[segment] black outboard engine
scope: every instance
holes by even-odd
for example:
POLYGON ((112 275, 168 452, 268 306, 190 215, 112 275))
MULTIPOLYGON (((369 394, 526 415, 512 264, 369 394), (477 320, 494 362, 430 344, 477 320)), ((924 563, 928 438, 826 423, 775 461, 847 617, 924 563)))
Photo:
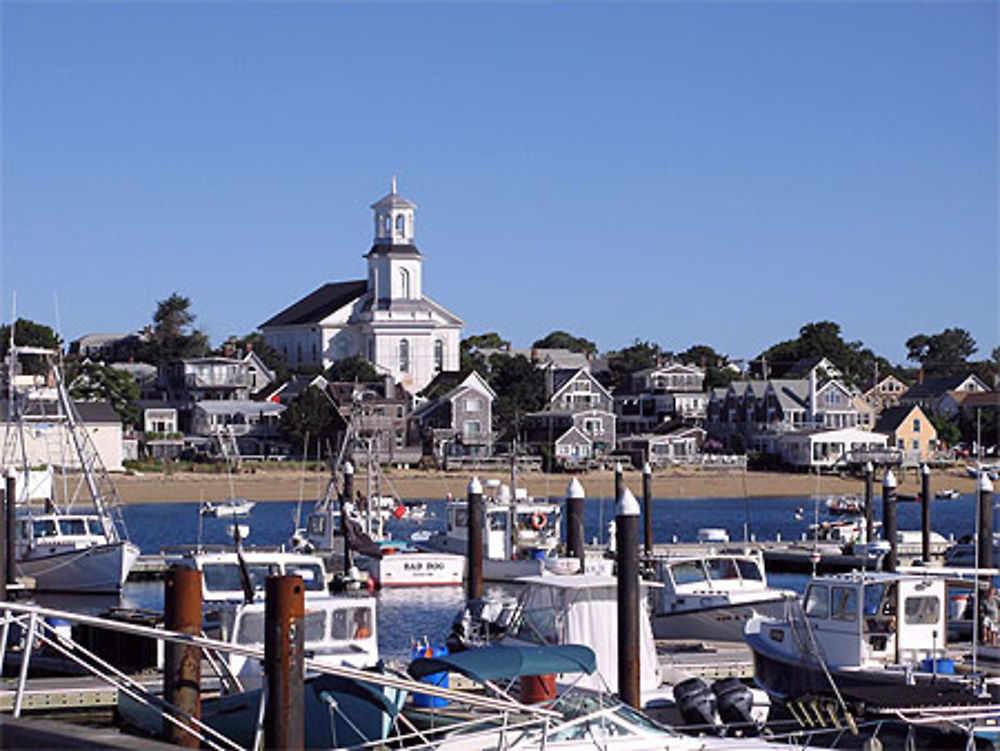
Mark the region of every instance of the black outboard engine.
POLYGON ((675 702, 685 722, 690 725, 697 726, 700 732, 715 733, 719 731, 715 713, 716 707, 716 697, 705 681, 698 677, 694 677, 683 681, 675 685, 673 691, 675 702))
POLYGON ((737 725, 744 736, 755 736, 759 734, 759 728, 752 715, 753 695, 749 687, 737 678, 731 677, 716 681, 712 686, 712 690, 717 700, 718 712, 723 723, 737 725))

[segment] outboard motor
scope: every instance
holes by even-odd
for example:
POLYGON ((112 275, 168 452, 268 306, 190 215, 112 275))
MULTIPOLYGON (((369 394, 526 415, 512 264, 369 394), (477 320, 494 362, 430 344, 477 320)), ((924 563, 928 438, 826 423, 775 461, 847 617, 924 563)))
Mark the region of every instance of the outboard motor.
POLYGON ((744 736, 755 736, 759 734, 759 728, 752 715, 753 695, 749 687, 737 678, 731 677, 716 681, 712 686, 712 690, 717 700, 718 712, 723 723, 738 725, 744 736))
POLYGON ((699 732, 716 733, 720 730, 716 718, 716 697, 706 682, 697 676, 683 681, 674 686, 673 692, 675 701, 685 723, 698 727, 699 732))

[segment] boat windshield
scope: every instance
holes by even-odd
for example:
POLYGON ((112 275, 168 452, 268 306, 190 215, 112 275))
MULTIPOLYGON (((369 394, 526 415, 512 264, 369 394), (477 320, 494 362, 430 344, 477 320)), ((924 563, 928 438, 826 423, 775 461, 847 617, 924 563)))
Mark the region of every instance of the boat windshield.
POLYGON ((90 534, 97 536, 104 536, 105 533, 104 526, 99 518, 93 517, 89 517, 87 520, 90 534))
POLYGON ((285 566, 287 575, 296 575, 302 578, 307 591, 325 591, 326 585, 322 569, 318 564, 292 563, 285 566))
POLYGON ((556 644, 560 642, 560 625, 561 618, 559 613, 554 607, 541 607, 522 611, 521 616, 514 628, 513 633, 516 638, 530 643, 541 644, 556 644))
POLYGON ((641 732, 670 736, 675 736, 670 731, 622 703, 604 704, 592 697, 580 696, 563 696, 552 707, 562 712, 566 723, 545 737, 547 742, 552 742, 637 735, 641 732))
POLYGON ((85 536, 87 531, 85 519, 76 517, 78 518, 65 518, 59 519, 58 525, 60 534, 70 536, 85 536))
POLYGON ((763 581, 763 573, 760 567, 756 561, 744 559, 737 559, 735 562, 739 570, 740 575, 742 579, 747 580, 763 581))
POLYGON ((685 561, 679 563, 673 564, 670 568, 674 580, 677 585, 690 584, 704 582, 707 578, 701 561, 685 561))
POLYGON ((35 538, 44 537, 52 537, 57 535, 57 530, 55 521, 51 519, 40 519, 33 522, 33 533, 35 538))
MULTIPOLYGON (((203 565, 204 585, 207 592, 222 592, 243 591, 240 575, 239 567, 236 563, 212 563, 203 565)), ((271 567, 266 564, 248 564, 247 569, 254 590, 259 592, 264 590, 267 577, 272 573, 271 567)))
POLYGON ((711 579, 715 581, 738 579, 739 575, 734 560, 727 558, 711 558, 705 560, 705 564, 711 579))

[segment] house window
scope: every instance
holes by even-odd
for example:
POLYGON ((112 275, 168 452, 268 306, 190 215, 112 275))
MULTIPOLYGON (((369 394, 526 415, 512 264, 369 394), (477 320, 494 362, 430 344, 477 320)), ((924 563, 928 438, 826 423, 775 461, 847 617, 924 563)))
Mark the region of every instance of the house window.
POLYGON ((466 437, 480 436, 481 432, 481 425, 480 421, 466 421, 463 426, 463 432, 466 437))
POLYGON ((400 271, 400 283, 401 297, 405 299, 409 299, 411 295, 410 292, 410 274, 408 269, 402 268, 400 271))
POLYGON ((913 439, 912 440, 912 450, 917 451, 921 450, 920 449, 920 443, 919 438, 915 438, 913 439))
POLYGON ((473 397, 466 399, 465 407, 466 411, 472 412, 475 411, 481 411, 483 407, 482 399, 478 397, 473 397))
POLYGON ((918 418, 914 418, 913 423, 912 432, 917 433, 921 432, 921 420, 918 418))
POLYGON ((434 341, 434 365, 436 373, 443 370, 443 341, 439 339, 434 341))
POLYGON ((408 339, 401 339, 399 346, 399 370, 402 372, 409 372, 410 366, 410 351, 408 339))

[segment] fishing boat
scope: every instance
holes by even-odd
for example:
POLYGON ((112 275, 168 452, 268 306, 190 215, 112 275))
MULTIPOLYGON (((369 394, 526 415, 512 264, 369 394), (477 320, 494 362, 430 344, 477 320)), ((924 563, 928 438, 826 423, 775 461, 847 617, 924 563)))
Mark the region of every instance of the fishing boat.
POLYGON ((664 586, 652 591, 652 626, 655 637, 662 639, 704 639, 718 641, 743 642, 743 626, 749 618, 758 613, 774 616, 782 616, 786 602, 797 599, 796 593, 790 590, 769 587, 761 554, 720 553, 703 556, 660 557, 655 559, 655 579, 664 586))
POLYGON ((403 541, 386 540, 377 543, 379 552, 377 556, 359 554, 356 558, 356 565, 371 576, 378 587, 449 586, 462 585, 466 567, 465 556, 434 551, 427 551, 403 541))
POLYGON ((790 612, 786 618, 755 616, 746 624, 744 636, 754 655, 755 679, 761 687, 784 700, 832 697, 855 710, 862 708, 868 713, 897 716, 901 713, 996 705, 1000 697, 1000 688, 995 679, 956 675, 954 655, 946 649, 946 625, 947 603, 945 579, 927 573, 856 573, 814 576, 804 595, 802 608, 790 612))
POLYGON ((52 488, 65 487, 64 498, 57 499, 54 492, 45 499, 45 508, 40 510, 25 502, 17 509, 15 562, 17 576, 31 580, 36 591, 87 593, 111 593, 120 591, 140 551, 128 538, 118 493, 88 432, 80 427, 76 406, 70 398, 58 364, 59 351, 42 348, 17 346, 12 339, 8 350, 7 397, 7 418, 2 466, 21 477, 21 487, 32 487, 28 446, 43 436, 57 441, 61 453, 66 448, 74 457, 75 473, 65 473, 66 483, 52 483, 52 488), (23 358, 31 358, 42 364, 45 375, 33 377, 22 373, 23 358))
MULTIPOLYGON (((512 494, 509 486, 490 479, 484 488, 483 561, 483 578, 492 581, 513 581, 522 577, 541 574, 546 569, 546 559, 553 555, 559 541, 561 504, 530 499, 525 489, 519 488, 512 494)), ((445 529, 432 534, 427 541, 427 547, 444 552, 465 555, 468 547, 468 505, 466 499, 448 499, 445 511, 445 529)))
POLYGON ((241 497, 231 497, 222 502, 216 504, 210 501, 204 503, 200 509, 201 516, 221 518, 242 517, 248 516, 256 503, 241 497))

